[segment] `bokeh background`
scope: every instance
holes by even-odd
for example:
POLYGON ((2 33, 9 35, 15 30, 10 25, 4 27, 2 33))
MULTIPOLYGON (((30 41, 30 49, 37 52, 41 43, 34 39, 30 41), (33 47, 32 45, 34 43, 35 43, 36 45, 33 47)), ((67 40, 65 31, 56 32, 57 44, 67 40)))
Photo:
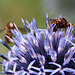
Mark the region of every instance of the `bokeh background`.
MULTIPOLYGON (((0 0, 0 29, 6 27, 6 24, 10 21, 12 21, 16 23, 17 27, 19 27, 23 28, 22 21, 21 23, 21 18, 26 19, 30 22, 31 22, 33 17, 34 17, 37 23, 39 29, 40 28, 45 28, 45 16, 47 12, 49 14, 49 18, 52 19, 56 18, 57 16, 58 18, 61 13, 63 17, 67 19, 67 21, 71 22, 71 23, 75 24, 75 0, 0 0)), ((4 55, 7 53, 8 49, 5 47, 0 43, 0 53, 4 55)), ((5 32, 4 31, 0 33, 0 38, 4 40, 5 40, 4 38, 5 34, 4 34, 5 32)), ((11 44, 7 44, 10 46, 11 46, 11 44)), ((0 60, 2 60, 1 57, 0 60)), ((1 68, 0 70, 1 72, 1 68)), ((23 31, 22 32, 23 34, 23 31)))

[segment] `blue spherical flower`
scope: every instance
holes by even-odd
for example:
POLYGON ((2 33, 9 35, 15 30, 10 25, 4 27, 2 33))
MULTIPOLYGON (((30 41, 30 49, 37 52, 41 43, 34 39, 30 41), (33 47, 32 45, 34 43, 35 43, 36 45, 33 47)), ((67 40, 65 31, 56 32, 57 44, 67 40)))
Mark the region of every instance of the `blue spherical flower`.
MULTIPOLYGON (((12 75, 74 75, 75 73, 75 44, 73 42, 75 38, 74 39, 74 35, 72 35, 72 32, 74 28, 72 24, 70 22, 70 27, 68 27, 65 33, 57 28, 57 30, 55 33, 53 30, 56 25, 50 24, 52 25, 49 25, 48 20, 48 14, 46 14, 46 29, 38 29, 35 19, 33 17, 33 22, 32 20, 30 24, 26 19, 27 26, 25 23, 23 19, 21 18, 23 24, 27 33, 26 35, 22 35, 18 28, 16 26, 14 22, 15 29, 10 31, 13 33, 14 37, 11 37, 14 39, 12 39, 7 36, 6 36, 9 40, 10 42, 14 44, 14 46, 13 47, 9 47, 1 38, 0 41, 0 42, 10 50, 8 52, 4 57, 1 53, 0 56, 4 59, 3 63, 2 60, 0 63, 4 69, 4 72, 3 70, 0 72, 5 74, 12 75)), ((60 16, 61 18, 63 17, 61 16, 60 16)))

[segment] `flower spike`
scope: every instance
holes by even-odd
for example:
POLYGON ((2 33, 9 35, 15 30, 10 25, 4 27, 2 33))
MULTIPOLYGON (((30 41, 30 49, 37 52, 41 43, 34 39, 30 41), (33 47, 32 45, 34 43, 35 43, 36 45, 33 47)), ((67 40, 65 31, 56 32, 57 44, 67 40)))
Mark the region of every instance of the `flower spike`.
POLYGON ((0 38, 0 42, 6 47, 10 50, 11 48, 1 39, 0 38))
POLYGON ((23 18, 21 18, 23 25, 27 33, 28 33, 28 30, 24 21, 23 18))
POLYGON ((73 24, 72 24, 69 22, 64 18, 63 19, 61 14, 60 17, 56 19, 52 19, 50 24, 49 25, 49 20, 48 13, 46 13, 46 29, 38 29, 36 22, 34 18, 33 19, 30 23, 25 19, 26 23, 26 25, 23 19, 22 17, 21 19, 23 24, 27 33, 28 34, 22 35, 21 33, 17 27, 15 23, 14 22, 15 29, 11 30, 11 31, 13 35, 12 39, 7 36, 6 36, 10 41, 10 42, 14 44, 13 47, 9 47, 1 38, 0 41, 3 45, 9 49, 8 53, 4 56, 1 54, 0 53, 0 57, 4 59, 4 62, 0 61, 0 66, 1 64, 4 69, 4 72, 2 68, 2 71, 0 73, 3 73, 9 75, 61 75, 59 74, 64 75, 75 75, 75 45, 74 41, 75 37, 74 35, 72 35, 73 28, 74 30, 73 24), (60 29, 65 29, 65 33, 60 29), (29 32, 27 31, 30 30, 29 32))

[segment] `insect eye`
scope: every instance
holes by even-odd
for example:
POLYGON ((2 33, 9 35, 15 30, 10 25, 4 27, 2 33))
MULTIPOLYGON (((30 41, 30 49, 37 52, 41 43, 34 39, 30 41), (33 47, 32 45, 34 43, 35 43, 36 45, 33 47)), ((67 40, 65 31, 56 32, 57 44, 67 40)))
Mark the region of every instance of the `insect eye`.
POLYGON ((9 22, 7 25, 7 28, 10 29, 14 28, 14 26, 13 22, 9 22))

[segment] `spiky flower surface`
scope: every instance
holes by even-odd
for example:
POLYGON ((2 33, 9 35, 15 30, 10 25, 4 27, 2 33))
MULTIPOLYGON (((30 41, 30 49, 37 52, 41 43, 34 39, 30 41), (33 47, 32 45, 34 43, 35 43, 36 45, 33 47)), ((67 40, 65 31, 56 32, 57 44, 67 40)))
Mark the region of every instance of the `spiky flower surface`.
POLYGON ((33 17, 33 22, 32 20, 30 24, 26 19, 26 23, 29 25, 26 25, 23 19, 21 19, 25 28, 25 29, 27 33, 26 35, 22 35, 20 31, 18 29, 14 23, 16 29, 10 31, 14 34, 12 35, 14 35, 13 40, 7 36, 5 37, 9 38, 9 39, 14 45, 13 47, 9 47, 4 41, 0 39, 0 42, 4 45, 10 50, 8 52, 4 57, 1 53, 0 55, 4 60, 5 58, 4 62, 0 62, 3 67, 5 70, 6 71, 2 71, 0 72, 8 75, 75 75, 75 44, 73 43, 74 39, 74 36, 72 34, 73 28, 72 23, 67 29, 65 35, 62 33, 64 32, 59 30, 59 29, 55 32, 53 32, 53 30, 54 26, 52 24, 50 27, 47 18, 48 20, 48 14, 46 14, 46 29, 38 29, 37 26, 35 19, 33 17), (29 33, 27 29, 28 28, 30 29, 29 33))

